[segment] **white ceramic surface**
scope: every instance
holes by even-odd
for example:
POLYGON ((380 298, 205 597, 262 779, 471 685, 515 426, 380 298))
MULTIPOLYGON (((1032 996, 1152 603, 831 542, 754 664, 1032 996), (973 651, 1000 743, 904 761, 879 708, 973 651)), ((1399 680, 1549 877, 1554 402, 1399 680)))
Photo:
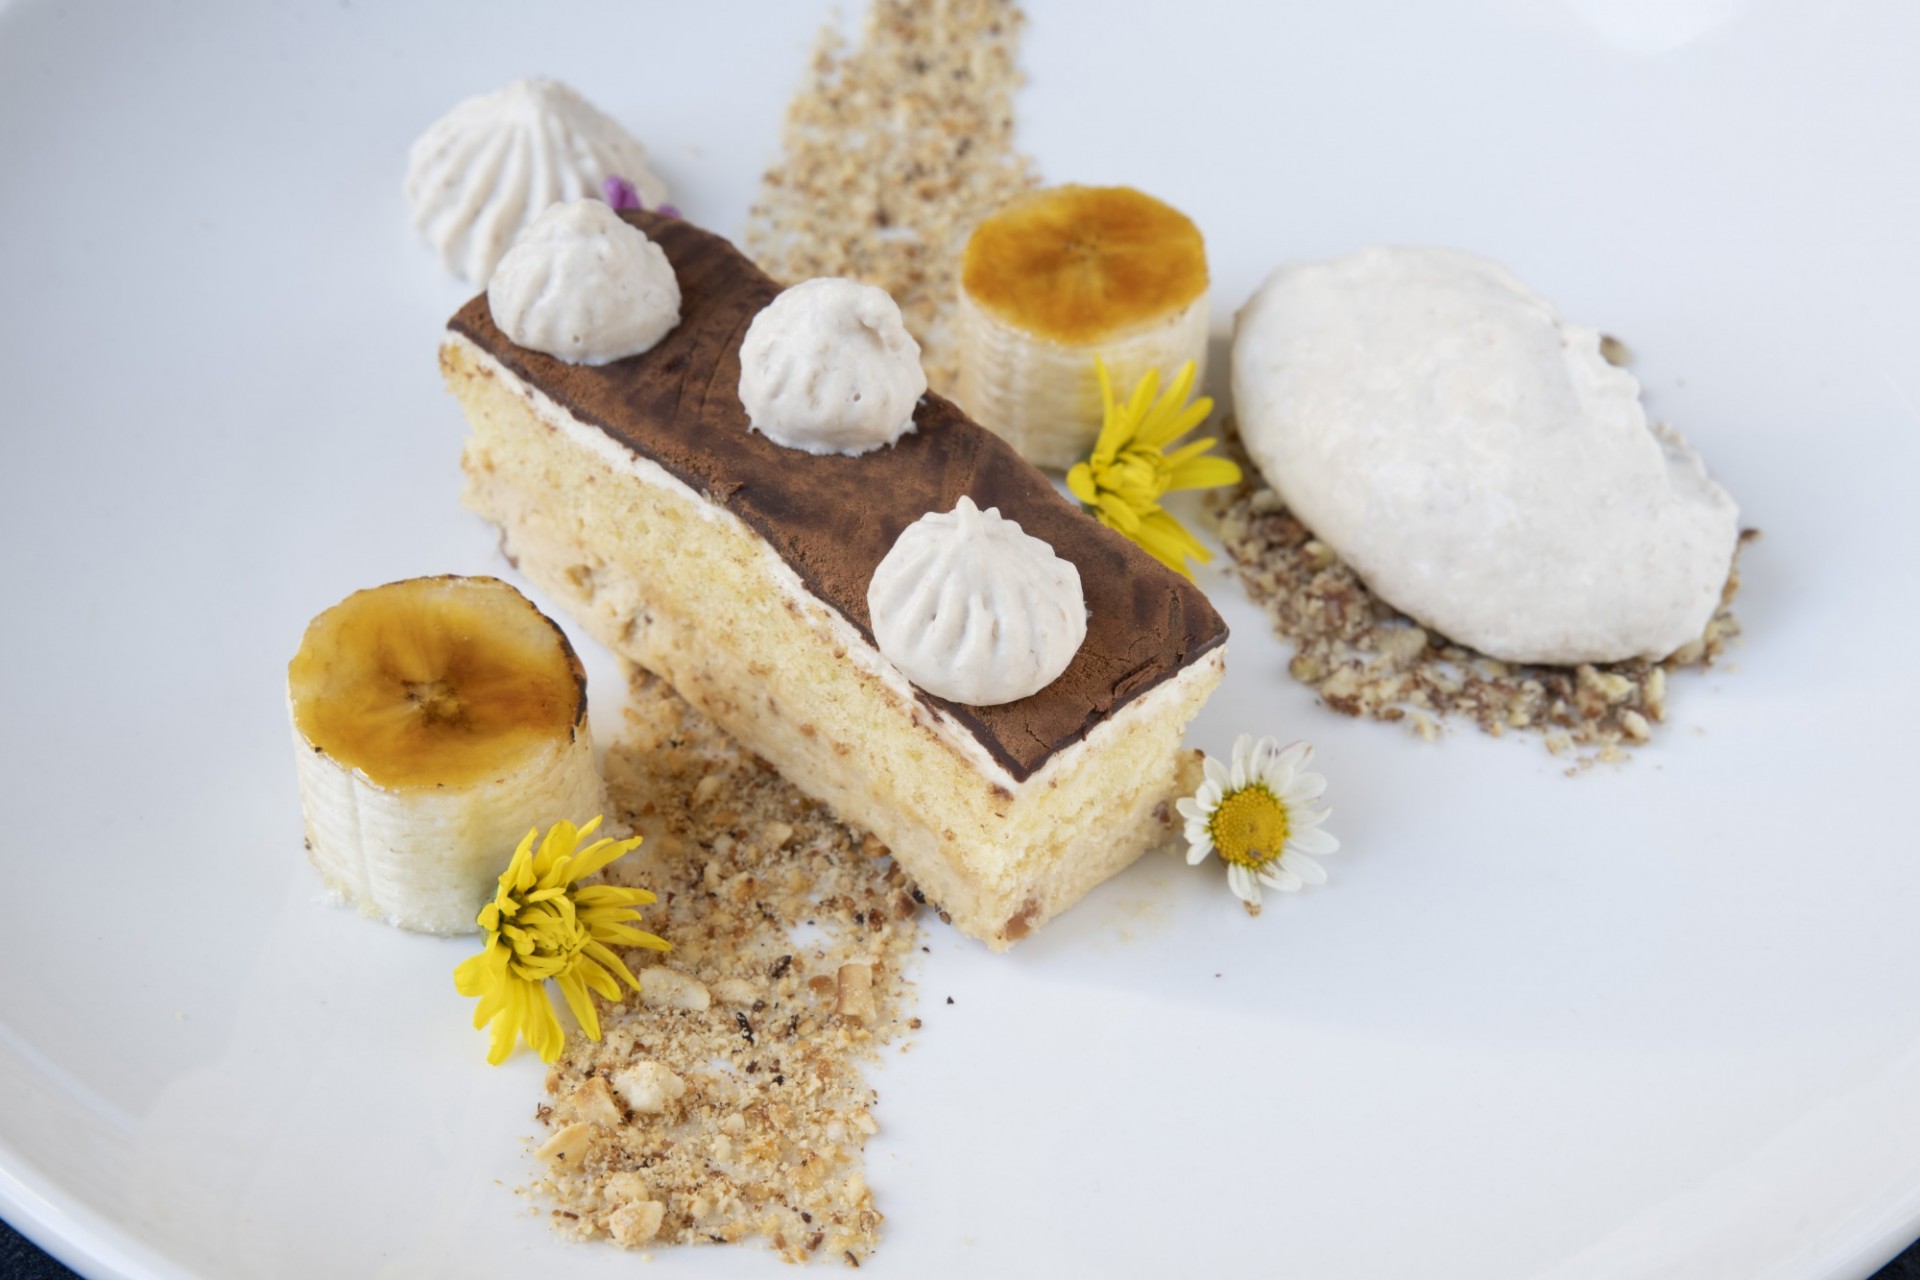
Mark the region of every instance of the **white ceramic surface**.
MULTIPOLYGON (((1915 480, 1920 474, 1918 9, 1904 0, 1459 0, 1271 5, 1032 2, 1022 137, 1051 178, 1132 182, 1176 200, 1209 235, 1220 326, 1274 262, 1391 240, 1454 244, 1495 256, 1574 317, 1627 338, 1658 413, 1680 423, 1767 537, 1747 557, 1738 667, 1675 682, 1675 723, 1632 764, 1569 780, 1537 744, 1459 732, 1436 744, 1330 714, 1284 675, 1285 652, 1222 574, 1205 577, 1236 631, 1230 675, 1193 734, 1217 753, 1243 728, 1317 740, 1344 842, 1328 885, 1246 919, 1215 869, 1149 860, 1004 958, 933 927, 920 976, 925 1031, 885 1068, 870 1177, 889 1222, 877 1275, 1276 1274, 1317 1277, 1862 1277, 1920 1230, 1920 870, 1913 853, 1915 480)), ((423 571, 504 571, 488 531, 456 506, 460 414, 438 385, 433 344, 463 291, 408 232, 400 187, 407 143, 456 99, 534 72, 566 78, 642 136, 690 217, 737 232, 826 3, 390 6, 343 0, 281 5, 0 2, 0 565, 0 760, 7 941, 0 984, 0 1212, 94 1277, 634 1275, 630 1256, 560 1243, 519 1197, 541 1069, 525 1057, 491 1071, 448 977, 465 946, 399 935, 324 906, 302 856, 281 696, 284 665, 308 616, 356 587, 423 571)), ((763 1251, 655 1252, 672 1274, 786 1275, 763 1251)), ((612 664, 594 654, 598 724, 616 724, 612 664)))

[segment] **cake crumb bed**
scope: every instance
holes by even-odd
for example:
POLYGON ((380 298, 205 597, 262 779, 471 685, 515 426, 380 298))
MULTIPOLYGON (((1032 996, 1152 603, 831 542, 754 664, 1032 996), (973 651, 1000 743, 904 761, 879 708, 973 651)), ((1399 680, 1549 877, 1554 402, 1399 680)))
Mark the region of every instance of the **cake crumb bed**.
POLYGON ((660 895, 644 923, 674 944, 672 953, 626 952, 641 991, 602 1010, 603 1038, 597 1045, 574 1033, 548 1075, 535 1152, 543 1174, 532 1186, 562 1233, 630 1247, 766 1240, 787 1261, 829 1259, 857 1266, 876 1246, 882 1220, 864 1176, 864 1142, 878 1129, 862 1064, 918 1024, 906 968, 921 942, 914 888, 874 838, 845 826, 736 744, 659 680, 634 668, 626 737, 610 749, 605 766, 610 814, 645 838, 640 848, 608 869, 609 881, 645 886, 660 895))
POLYGON ((886 289, 900 306, 907 326, 923 347, 923 361, 932 391, 950 395, 957 377, 957 351, 949 333, 961 254, 971 230, 987 215, 1039 182, 1032 161, 1014 151, 1013 93, 1023 83, 1016 58, 1025 15, 1010 0, 949 0, 933 6, 908 0, 872 0, 858 45, 851 48, 835 24, 822 29, 804 85, 790 103, 783 132, 783 158, 766 172, 743 239, 748 253, 774 278, 790 283, 820 276, 844 276, 886 289))
POLYGON ((1512 732, 1538 733, 1551 753, 1571 758, 1569 773, 1626 758, 1627 751, 1648 741, 1668 716, 1667 675, 1678 668, 1713 666, 1741 630, 1731 607, 1739 586, 1739 549, 1759 534, 1743 531, 1723 597, 1703 636, 1661 662, 1634 661, 1561 667, 1501 663, 1424 628, 1377 597, 1339 557, 1296 518, 1239 449, 1230 422, 1223 429, 1246 477, 1239 487, 1209 495, 1207 503, 1237 576, 1253 600, 1263 608, 1278 635, 1295 643, 1289 673, 1318 692, 1327 706, 1343 714, 1404 723, 1423 740, 1437 738, 1447 717, 1464 718, 1495 737, 1512 732))

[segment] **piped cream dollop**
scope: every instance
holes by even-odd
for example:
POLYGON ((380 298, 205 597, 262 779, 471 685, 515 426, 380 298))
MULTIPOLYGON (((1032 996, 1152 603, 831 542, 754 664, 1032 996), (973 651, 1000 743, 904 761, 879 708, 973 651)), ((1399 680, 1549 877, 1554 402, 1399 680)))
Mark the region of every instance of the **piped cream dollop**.
POLYGON ((928 513, 906 528, 874 571, 866 598, 879 651, 921 689, 953 702, 976 706, 999 705, 1032 695, 1060 676, 1085 640, 1088 620, 1078 568, 992 508, 982 511, 964 495, 950 513, 928 513))
POLYGON ((449 270, 476 285, 488 280, 515 238, 550 204, 598 194, 609 176, 626 178, 649 208, 666 200, 667 188, 648 168, 644 146, 569 86, 548 79, 525 78, 492 93, 465 99, 430 127, 411 145, 405 190, 414 229, 439 253, 449 270))
POLYGON ((782 292, 754 318, 742 342, 739 393, 752 427, 778 444, 816 454, 859 455, 889 444, 914 429, 913 411, 928 388, 917 343, 905 327, 898 306, 884 290, 842 278, 826 277, 805 281, 782 292))
POLYGON ((1562 322, 1553 307, 1493 261, 1450 249, 1371 248, 1333 261, 1285 267, 1272 275, 1236 318, 1232 382, 1241 435, 1251 457, 1296 515, 1387 602, 1453 640, 1506 661, 1569 664, 1663 657, 1701 636, 1723 593, 1738 536, 1738 508, 1677 434, 1649 425, 1636 377, 1604 359, 1597 330, 1562 322))
POLYGON ((549 206, 514 244, 495 271, 486 291, 494 323, 516 344, 576 364, 598 365, 648 351, 679 323, 681 295, 673 269, 661 248, 599 200, 584 199, 549 206))

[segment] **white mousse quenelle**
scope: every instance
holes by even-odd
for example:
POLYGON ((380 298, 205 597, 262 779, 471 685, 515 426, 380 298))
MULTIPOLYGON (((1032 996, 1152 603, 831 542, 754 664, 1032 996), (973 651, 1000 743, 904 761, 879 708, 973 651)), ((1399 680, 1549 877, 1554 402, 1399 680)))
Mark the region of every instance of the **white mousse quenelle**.
POLYGON ((1231 381, 1247 452, 1295 514, 1387 602, 1454 641, 1503 661, 1568 664, 1663 658, 1702 635, 1723 593, 1738 538, 1738 508, 1679 437, 1649 425, 1636 377, 1603 358, 1597 330, 1563 323, 1550 305, 1497 264, 1466 252, 1374 247, 1330 262, 1282 267, 1237 316, 1231 381))
POLYGON ((551 206, 538 217, 501 261, 486 290, 493 321, 516 344, 576 364, 599 365, 648 351, 680 322, 681 293, 672 267, 661 248, 598 199, 584 199, 551 206))
POLYGON ((653 208, 666 199, 666 187, 647 167, 645 149, 621 127, 566 85, 546 79, 519 79, 498 92, 465 99, 429 128, 411 147, 405 189, 414 228, 440 255, 449 270, 476 285, 487 280, 518 234, 551 204, 598 194, 610 175, 630 181, 644 204, 653 208))
POLYGON ((1087 615, 1078 568, 991 507, 984 512, 963 495, 952 512, 927 514, 906 528, 875 570, 868 589, 868 606, 878 650, 919 688, 953 702, 981 707, 1011 702, 1038 692, 1062 674, 1086 637, 1087 615))
POLYGON ((816 454, 859 455, 892 443, 914 429, 913 412, 928 388, 917 343, 905 328, 897 303, 883 290, 839 277, 812 279, 784 290, 753 319, 742 342, 739 393, 752 427, 780 445, 816 454))

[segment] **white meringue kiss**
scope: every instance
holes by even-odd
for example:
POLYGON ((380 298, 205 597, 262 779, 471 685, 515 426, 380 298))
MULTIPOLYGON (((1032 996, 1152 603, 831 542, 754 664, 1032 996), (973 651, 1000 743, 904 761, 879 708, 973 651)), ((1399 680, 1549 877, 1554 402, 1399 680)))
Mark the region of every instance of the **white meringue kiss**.
POLYGON ((871 622, 879 651, 922 690, 953 702, 977 706, 999 705, 1032 695, 1060 676, 1086 638, 1087 613, 1078 569, 1043 541, 1028 535, 992 507, 983 512, 964 495, 951 513, 929 513, 907 527, 876 568, 867 593, 871 622))
POLYGON ((839 277, 812 278, 781 293, 754 318, 742 342, 739 393, 752 427, 780 445, 813 453, 859 455, 889 444, 914 428, 912 413, 927 387, 918 345, 905 327, 898 307, 886 291, 839 277))
POLYGON ((488 286, 487 297, 494 322, 516 344, 575 364, 598 365, 648 351, 679 323, 681 294, 671 265, 660 248, 598 199, 584 199, 550 206, 530 225, 501 261, 488 286))
POLYGON ((498 92, 465 99, 430 127, 412 144, 404 190, 415 231, 437 251, 448 269, 476 286, 489 279, 515 238, 550 204, 600 194, 606 177, 618 175, 629 181, 649 208, 666 200, 667 188, 647 167, 645 148, 615 122, 566 85, 544 78, 519 79, 498 92))

